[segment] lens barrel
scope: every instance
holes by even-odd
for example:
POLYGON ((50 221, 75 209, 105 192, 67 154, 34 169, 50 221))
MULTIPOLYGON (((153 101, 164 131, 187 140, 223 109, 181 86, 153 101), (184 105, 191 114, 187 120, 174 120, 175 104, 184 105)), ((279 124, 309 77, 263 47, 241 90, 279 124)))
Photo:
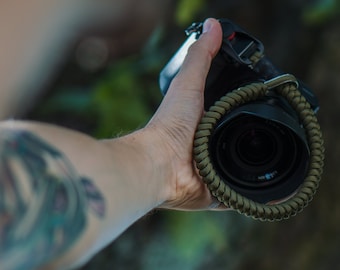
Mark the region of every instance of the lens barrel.
POLYGON ((240 107, 224 117, 218 122, 210 140, 209 150, 215 170, 218 172, 223 181, 237 192, 257 202, 264 203, 285 198, 295 192, 301 184, 307 171, 309 152, 305 136, 304 131, 293 116, 279 106, 274 106, 267 101, 263 102, 250 103, 240 107))

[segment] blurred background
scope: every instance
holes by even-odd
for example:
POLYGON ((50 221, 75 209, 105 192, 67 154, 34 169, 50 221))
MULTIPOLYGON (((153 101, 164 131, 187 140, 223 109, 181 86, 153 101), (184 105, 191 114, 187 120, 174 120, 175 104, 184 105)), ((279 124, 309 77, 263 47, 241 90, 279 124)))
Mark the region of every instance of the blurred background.
POLYGON ((230 18, 264 43, 267 54, 277 66, 305 81, 316 93, 320 102, 319 118, 326 143, 326 157, 325 170, 319 190, 311 204, 302 213, 288 220, 274 223, 263 223, 233 212, 185 212, 155 211, 134 224, 121 236, 86 265, 82 270, 105 269, 165 270, 170 269, 189 270, 212 269, 340 269, 340 183, 338 179, 340 174, 340 127, 338 123, 340 114, 340 0, 285 0, 176 0, 126 0, 126 8, 122 10, 120 22, 114 30, 101 33, 87 33, 74 44, 68 59, 37 102, 36 106, 26 114, 25 118, 53 123, 79 130, 101 139, 124 134, 143 126, 153 114, 162 99, 158 84, 158 75, 163 66, 186 38, 183 30, 194 21, 202 21, 207 17, 230 18))

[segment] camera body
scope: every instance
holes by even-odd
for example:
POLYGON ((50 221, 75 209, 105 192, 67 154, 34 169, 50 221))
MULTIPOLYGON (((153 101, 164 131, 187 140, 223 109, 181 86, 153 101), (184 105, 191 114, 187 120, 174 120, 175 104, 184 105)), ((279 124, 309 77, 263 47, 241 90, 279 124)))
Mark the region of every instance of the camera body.
MULTIPOLYGON (((223 181, 234 190, 244 196, 256 202, 265 203, 284 200, 294 194, 302 183, 307 172, 310 154, 305 132, 297 114, 287 101, 273 90, 269 90, 265 96, 240 106, 223 116, 217 123, 209 139, 209 153, 214 167, 223 181)), ((221 48, 212 62, 206 81, 204 96, 204 107, 206 111, 224 95, 240 87, 256 82, 266 83, 277 77, 284 76, 283 72, 276 68, 264 54, 264 46, 260 41, 229 20, 221 19, 223 38, 221 48)), ((188 48, 198 39, 202 31, 202 23, 195 23, 186 30, 188 38, 160 73, 160 86, 162 94, 165 95, 172 80, 179 70, 187 53, 188 48)), ((308 102, 315 114, 319 107, 317 98, 311 90, 301 81, 296 81, 298 89, 308 102)))

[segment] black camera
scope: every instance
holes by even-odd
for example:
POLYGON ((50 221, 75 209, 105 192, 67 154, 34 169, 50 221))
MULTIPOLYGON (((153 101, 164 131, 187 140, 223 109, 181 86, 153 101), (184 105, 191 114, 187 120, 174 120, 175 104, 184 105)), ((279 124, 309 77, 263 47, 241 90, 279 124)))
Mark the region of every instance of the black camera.
MULTIPOLYGON (((260 41, 229 20, 221 19, 219 21, 222 27, 223 35, 222 45, 217 55, 213 60, 206 82, 204 107, 206 112, 226 94, 253 83, 261 83, 268 86, 266 93, 256 99, 237 106, 230 110, 217 120, 207 139, 209 159, 219 178, 234 191, 255 202, 263 204, 286 200, 296 192, 302 184, 307 174, 310 162, 310 149, 306 135, 305 129, 298 114, 288 101, 274 90, 284 84, 293 84, 309 104, 313 115, 318 111, 318 100, 312 91, 302 82, 276 68, 264 54, 264 46, 260 41), (271 86, 273 81, 280 82, 271 86)), ((160 85, 161 90, 164 96, 172 80, 180 68, 190 45, 198 39, 202 30, 202 23, 194 23, 186 31, 188 38, 160 73, 160 85)))

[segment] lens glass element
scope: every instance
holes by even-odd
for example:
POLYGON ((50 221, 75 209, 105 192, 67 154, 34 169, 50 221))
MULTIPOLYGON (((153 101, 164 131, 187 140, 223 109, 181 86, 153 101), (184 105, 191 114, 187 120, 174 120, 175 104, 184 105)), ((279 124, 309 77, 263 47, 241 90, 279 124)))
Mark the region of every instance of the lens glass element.
POLYGON ((253 128, 241 134, 239 139, 237 140, 236 145, 237 149, 237 153, 239 157, 245 164, 254 165, 254 166, 258 165, 262 165, 266 164, 272 160, 275 155, 277 151, 277 144, 275 136, 269 132, 263 129, 253 128))
POLYGON ((286 126, 274 121, 251 115, 241 115, 219 126, 216 131, 210 147, 212 154, 212 158, 217 170, 222 176, 233 184, 245 188, 255 188, 273 185, 288 177, 299 165, 301 158, 301 145, 293 132, 286 126))

